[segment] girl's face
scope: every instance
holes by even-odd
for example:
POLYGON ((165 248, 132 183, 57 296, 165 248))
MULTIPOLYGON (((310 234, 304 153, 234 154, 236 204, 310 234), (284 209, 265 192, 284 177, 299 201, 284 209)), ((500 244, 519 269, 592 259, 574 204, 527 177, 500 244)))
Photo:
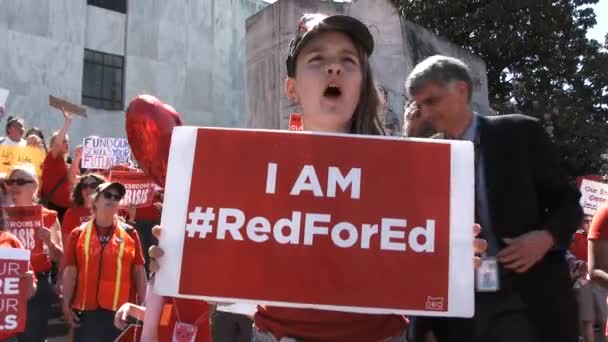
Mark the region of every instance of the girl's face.
POLYGON ((296 77, 286 79, 286 93, 288 97, 298 103, 303 109, 303 123, 306 130, 349 133, 351 120, 359 101, 363 79, 361 63, 358 50, 348 35, 340 32, 322 32, 315 37, 298 53, 296 68, 296 77))
POLYGON ((26 202, 31 202, 34 194, 35 194, 37 187, 36 181, 27 173, 20 170, 15 170, 5 182, 8 191, 12 198, 13 202, 17 203, 26 202))

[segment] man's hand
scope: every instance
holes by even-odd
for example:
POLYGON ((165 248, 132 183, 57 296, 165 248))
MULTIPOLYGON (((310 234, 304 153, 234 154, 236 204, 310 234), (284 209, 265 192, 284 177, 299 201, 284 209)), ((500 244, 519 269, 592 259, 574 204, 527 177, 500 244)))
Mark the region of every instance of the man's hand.
POLYGON ((74 151, 74 160, 80 160, 82 156, 83 147, 84 146, 80 145, 79 146, 78 145, 74 151))
POLYGON ((502 263, 505 267, 518 273, 523 273, 527 271, 541 259, 542 259, 549 250, 554 244, 554 240, 550 233, 544 230, 536 230, 524 234, 514 239, 507 238, 503 241, 508 245, 497 254, 498 261, 502 263))
POLYGON ((72 120, 72 116, 62 107, 61 110, 63 114, 64 118, 66 124, 71 124, 72 120))

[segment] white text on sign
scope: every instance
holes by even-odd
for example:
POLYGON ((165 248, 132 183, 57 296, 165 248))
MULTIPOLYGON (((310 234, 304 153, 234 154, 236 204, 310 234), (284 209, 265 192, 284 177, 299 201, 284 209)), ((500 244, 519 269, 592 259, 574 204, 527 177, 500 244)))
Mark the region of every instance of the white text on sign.
MULTIPOLYGON (((376 221, 356 225, 345 221, 333 222, 331 214, 317 213, 306 213, 299 211, 292 211, 290 217, 280 218, 274 223, 262 216, 253 217, 248 219, 246 213, 237 208, 217 208, 217 218, 215 208, 196 206, 188 215, 186 230, 188 238, 206 239, 209 235, 218 240, 230 239, 242 242, 245 238, 256 243, 264 243, 271 239, 280 244, 313 246, 316 240, 323 236, 328 237, 334 246, 341 248, 353 248, 370 249, 372 238, 378 234, 380 239, 379 249, 389 251, 405 251, 410 250, 417 253, 433 253, 435 249, 435 219, 428 218, 423 226, 415 226, 408 230, 408 220, 400 218, 380 218, 376 221)), ((350 199, 355 200, 361 199, 362 169, 353 167, 346 173, 341 172, 340 168, 333 166, 327 167, 327 184, 324 192, 314 165, 304 165, 290 191, 290 196, 298 196, 307 191, 311 192, 316 197, 335 198, 339 188, 343 193, 350 189, 350 199)), ((265 194, 275 194, 279 168, 277 163, 268 163, 265 194)))
MULTIPOLYGON (((11 296, 19 295, 19 264, 15 262, 4 262, 0 270, 0 297, 11 296)), ((17 315, 19 302, 17 298, 7 297, 9 298, 0 298, 0 312, 5 312, 9 313, 4 316, 4 320, 0 324, 0 330, 14 330, 18 325, 18 319, 17 315)))

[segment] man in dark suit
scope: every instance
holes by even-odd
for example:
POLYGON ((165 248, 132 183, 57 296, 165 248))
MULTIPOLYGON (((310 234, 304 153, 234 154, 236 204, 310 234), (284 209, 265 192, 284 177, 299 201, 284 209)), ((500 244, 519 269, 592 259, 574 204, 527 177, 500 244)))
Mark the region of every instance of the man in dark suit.
POLYGON ((417 65, 406 81, 406 90, 416 103, 423 119, 447 139, 471 140, 475 146, 476 221, 483 227, 482 236, 488 241, 487 262, 498 266, 498 288, 483 288, 479 285, 476 295, 476 311, 473 319, 425 319, 439 341, 476 342, 578 342, 577 307, 570 285, 568 269, 564 254, 582 217, 582 210, 579 204, 580 193, 568 180, 563 170, 555 147, 537 120, 521 115, 509 115, 490 117, 481 116, 471 110, 472 81, 468 67, 458 59, 442 56, 432 56, 417 65))

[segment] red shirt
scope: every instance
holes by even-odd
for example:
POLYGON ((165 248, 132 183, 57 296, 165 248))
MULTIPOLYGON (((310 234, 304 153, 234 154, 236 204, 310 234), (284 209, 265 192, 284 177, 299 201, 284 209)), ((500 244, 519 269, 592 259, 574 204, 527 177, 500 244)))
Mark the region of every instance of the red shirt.
POLYGON ((608 240, 608 204, 603 204, 597 211, 595 215, 592 220, 589 230, 588 237, 589 240, 608 240))
MULTIPOLYGON (((31 257, 31 263, 35 272, 37 273, 44 272, 48 272, 52 269, 52 264, 48 254, 44 253, 33 253, 31 257)), ((42 206, 43 226, 49 230, 57 221, 57 212, 43 207, 42 206)))
MULTIPOLYGON (((64 246, 64 255, 65 261, 67 266, 77 266, 76 259, 76 246, 80 235, 83 231, 85 226, 83 225, 80 227, 71 231, 67 245, 68 246, 64 246)), ((134 265, 144 265, 145 261, 142 250, 141 243, 136 230, 132 229, 128 232, 135 242, 136 248, 136 254, 135 258, 133 262, 134 265)), ((113 227, 98 230, 98 234, 100 238, 104 236, 112 236, 113 230, 117 228, 117 222, 115 219, 113 227)), ((93 224, 93 228, 98 229, 94 222, 93 224)))
POLYGON ((68 236, 72 230, 80 226, 91 219, 91 209, 86 207, 74 207, 67 209, 64 215, 62 225, 62 234, 68 236))
POLYGON ((587 262, 588 248, 587 250, 588 244, 588 238, 586 233, 582 230, 578 230, 575 234, 570 246, 570 251, 575 255, 577 259, 587 262))
POLYGON ((332 311, 326 311, 307 309, 302 309, 267 307, 260 306, 254 317, 255 325, 259 330, 270 332, 278 339, 285 337, 292 337, 304 340, 347 342, 379 341, 402 334, 408 323, 403 315, 383 315, 361 314, 332 311))
POLYGON ((70 183, 67 177, 68 171, 68 165, 61 155, 53 158, 53 153, 49 152, 46 156, 42 166, 42 188, 41 193, 43 197, 49 194, 62 178, 66 177, 62 183, 50 199, 50 202, 58 206, 66 208, 71 207, 72 203, 70 196, 71 188, 70 183))
POLYGON ((161 213, 160 212, 154 205, 150 205, 145 207, 137 208, 136 213, 136 221, 156 221, 160 222, 161 217, 161 213))
POLYGON ((197 329, 197 333, 194 340, 197 342, 211 342, 209 318, 209 306, 206 302, 199 300, 180 299, 169 297, 163 297, 165 303, 162 310, 158 330, 158 341, 171 341, 176 322, 178 321, 178 315, 181 322, 189 324, 196 325, 197 329))

